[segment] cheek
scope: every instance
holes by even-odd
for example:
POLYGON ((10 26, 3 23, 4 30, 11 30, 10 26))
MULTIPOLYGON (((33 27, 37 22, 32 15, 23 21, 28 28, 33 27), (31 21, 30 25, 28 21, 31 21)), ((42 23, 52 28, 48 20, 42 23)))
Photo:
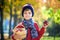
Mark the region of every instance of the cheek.
POLYGON ((32 17, 32 13, 30 16, 32 17))
POLYGON ((24 14, 24 17, 28 16, 24 14))
POLYGON ((24 15, 25 20, 27 17, 27 15, 24 15))
POLYGON ((29 17, 32 17, 32 14, 30 14, 29 17))

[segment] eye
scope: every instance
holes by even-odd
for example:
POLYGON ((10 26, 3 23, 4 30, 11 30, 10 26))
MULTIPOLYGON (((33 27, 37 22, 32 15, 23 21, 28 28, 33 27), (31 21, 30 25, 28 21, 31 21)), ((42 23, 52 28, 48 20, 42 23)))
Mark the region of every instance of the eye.
POLYGON ((31 12, 28 13, 31 14, 31 12))

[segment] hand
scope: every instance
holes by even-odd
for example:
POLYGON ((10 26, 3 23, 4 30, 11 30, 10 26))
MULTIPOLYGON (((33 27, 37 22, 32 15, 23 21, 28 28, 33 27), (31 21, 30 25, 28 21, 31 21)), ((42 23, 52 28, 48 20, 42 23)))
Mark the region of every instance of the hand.
POLYGON ((18 40, 16 39, 22 39, 20 35, 16 35, 15 33, 14 38, 14 39, 18 40))
POLYGON ((24 31, 17 31, 15 35, 14 36, 15 39, 24 39, 26 36, 26 30, 22 30, 24 31))

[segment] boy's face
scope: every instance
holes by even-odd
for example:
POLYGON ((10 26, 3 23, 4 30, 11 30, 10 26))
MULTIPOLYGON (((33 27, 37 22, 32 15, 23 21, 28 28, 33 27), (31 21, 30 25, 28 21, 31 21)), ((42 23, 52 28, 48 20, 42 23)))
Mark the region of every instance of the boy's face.
POLYGON ((30 9, 26 10, 24 12, 24 19, 29 20, 31 17, 32 19, 32 13, 30 9))

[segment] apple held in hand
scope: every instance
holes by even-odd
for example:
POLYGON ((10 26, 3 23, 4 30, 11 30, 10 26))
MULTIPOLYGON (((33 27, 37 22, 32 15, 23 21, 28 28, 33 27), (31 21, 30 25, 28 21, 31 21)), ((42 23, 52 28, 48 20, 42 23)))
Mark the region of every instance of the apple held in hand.
POLYGON ((48 21, 45 20, 43 23, 44 24, 43 27, 46 28, 48 27, 48 21))
POLYGON ((46 21, 43 22, 44 26, 48 25, 48 21, 44 20, 46 21))

